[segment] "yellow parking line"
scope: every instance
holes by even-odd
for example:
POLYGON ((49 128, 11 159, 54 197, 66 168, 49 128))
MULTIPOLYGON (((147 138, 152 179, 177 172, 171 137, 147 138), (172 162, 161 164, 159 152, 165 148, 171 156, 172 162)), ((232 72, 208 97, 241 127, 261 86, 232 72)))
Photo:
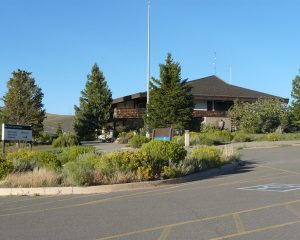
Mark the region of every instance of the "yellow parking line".
POLYGON ((136 197, 145 196, 151 196, 162 195, 171 193, 175 192, 179 192, 192 190, 199 189, 207 189, 211 188, 231 185, 243 183, 254 182, 273 179, 281 177, 288 177, 286 176, 276 175, 278 176, 270 177, 264 177, 255 179, 251 178, 249 180, 241 181, 236 181, 228 183, 225 183, 208 186, 200 186, 189 188, 178 189, 170 191, 158 192, 165 190, 178 188, 185 185, 180 184, 175 186, 157 189, 144 192, 140 192, 133 194, 127 194, 104 199, 96 200, 83 203, 57 207, 48 208, 36 210, 31 210, 21 212, 2 214, 0 214, 0 217, 10 216, 24 214, 32 213, 36 213, 54 210, 62 209, 66 209, 75 207, 79 207, 89 205, 107 202, 117 200, 124 199, 128 199, 136 197))
POLYGON ((90 197, 96 195, 100 195, 98 194, 88 194, 88 195, 72 197, 62 199, 58 199, 53 201, 49 201, 45 202, 32 204, 28 205, 26 205, 10 208, 0 209, 0 212, 10 211, 12 210, 16 210, 29 207, 40 206, 52 203, 61 202, 71 200, 83 198, 90 197))
POLYGON ((266 227, 256 229, 247 231, 241 233, 237 233, 228 235, 215 238, 208 239, 211 240, 222 240, 237 237, 251 234, 265 231, 270 230, 271 230, 288 226, 298 224, 300 224, 300 220, 296 220, 298 221, 293 221, 282 224, 274 225, 266 227))
POLYGON ((160 240, 166 240, 169 235, 171 231, 171 227, 168 227, 164 228, 164 229, 161 234, 159 238, 157 239, 160 240))
POLYGON ((234 213, 236 214, 233 214, 233 216, 236 227, 238 233, 245 232, 245 228, 242 222, 239 214, 238 213, 234 213))
POLYGON ((265 165, 257 165, 260 167, 267 168, 280 171, 291 174, 296 175, 300 175, 300 172, 292 171, 279 168, 267 166, 265 165))
MULTIPOLYGON (((167 228, 171 228, 189 224, 202 222, 219 219, 226 217, 233 216, 238 214, 247 213, 260 210, 276 207, 284 206, 289 204, 300 203, 300 199, 296 200, 287 202, 272 204, 259 207, 251 209, 243 210, 235 212, 227 213, 221 215, 203 218, 201 219, 197 219, 179 222, 162 226, 160 226, 139 230, 128 232, 123 233, 96 239, 99 240, 108 240, 123 237, 129 236, 137 234, 149 232, 163 229, 167 228)), ((253 230, 249 231, 246 231, 234 234, 227 236, 234 236, 237 234, 242 235, 251 233, 253 230)), ((212 239, 214 240, 221 239, 223 238, 215 238, 217 239, 212 239)), ((300 222, 300 220, 295 222, 297 223, 300 222)), ((228 237, 224 236, 226 237, 224 238, 230 238, 228 237)))
POLYGON ((300 212, 290 205, 285 205, 285 208, 290 212, 299 218, 300 218, 300 212))

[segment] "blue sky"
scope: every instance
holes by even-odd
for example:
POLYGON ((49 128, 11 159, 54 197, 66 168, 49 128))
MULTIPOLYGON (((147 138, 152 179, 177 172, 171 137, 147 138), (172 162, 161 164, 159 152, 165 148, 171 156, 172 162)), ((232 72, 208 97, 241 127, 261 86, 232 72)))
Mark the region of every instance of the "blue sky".
MULTIPOLYGON (((145 90, 147 77, 147 0, 53 0, 49 1, 31 0, 0 0, 0 97, 7 91, 6 84, 12 72, 18 68, 32 72, 37 84, 41 87, 44 93, 44 102, 47 112, 61 114, 72 114, 74 104, 78 104, 80 92, 84 87, 87 75, 90 71, 93 63, 97 63, 103 72, 115 98, 145 90)), ((182 77, 192 80, 214 74, 213 61, 215 51, 217 55, 217 75, 229 83, 229 68, 232 67, 232 84, 284 97, 290 97, 292 79, 297 75, 300 67, 300 44, 299 17, 300 1, 294 0, 151 0, 151 75, 155 77, 159 75, 158 64, 163 62, 168 52, 172 53, 174 59, 182 64, 182 77)))

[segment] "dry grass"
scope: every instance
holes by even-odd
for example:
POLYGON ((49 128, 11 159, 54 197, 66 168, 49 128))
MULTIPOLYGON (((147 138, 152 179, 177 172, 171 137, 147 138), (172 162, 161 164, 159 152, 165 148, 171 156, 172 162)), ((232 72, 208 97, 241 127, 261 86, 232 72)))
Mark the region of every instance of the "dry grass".
POLYGON ((60 184, 61 180, 61 176, 59 176, 56 172, 45 169, 34 169, 33 171, 21 173, 17 173, 9 174, 0 184, 1 187, 45 187, 56 186, 60 184))
POLYGON ((240 160, 240 154, 234 147, 229 145, 225 145, 222 151, 221 158, 222 161, 227 162, 237 161, 240 160))

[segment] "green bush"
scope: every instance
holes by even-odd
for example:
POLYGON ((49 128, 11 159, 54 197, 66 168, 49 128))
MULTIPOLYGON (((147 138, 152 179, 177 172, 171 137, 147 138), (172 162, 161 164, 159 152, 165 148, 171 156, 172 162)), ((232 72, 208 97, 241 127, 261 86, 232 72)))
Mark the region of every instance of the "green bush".
POLYGON ((251 140, 251 136, 248 134, 242 131, 238 131, 234 133, 233 136, 233 142, 250 142, 251 140))
POLYGON ((51 170, 59 170, 61 167, 61 163, 57 158, 56 154, 55 154, 52 152, 31 152, 30 155, 31 161, 36 163, 36 166, 39 168, 43 168, 51 170))
POLYGON ((95 168, 103 174, 108 176, 114 174, 112 173, 118 171, 125 172, 135 172, 137 171, 139 167, 145 166, 145 167, 149 165, 150 161, 150 160, 149 156, 145 153, 140 151, 128 152, 130 151, 126 151, 122 152, 114 152, 108 153, 102 156, 101 157, 96 163, 95 168))
POLYGON ((212 124, 207 124, 203 123, 205 124, 201 124, 201 132, 205 133, 210 132, 212 132, 216 130, 216 127, 212 124))
POLYGON ((121 144, 127 144, 130 140, 131 139, 135 136, 133 131, 129 131, 131 132, 120 132, 118 135, 117 142, 121 144))
POLYGON ((75 161, 79 155, 85 154, 88 153, 93 153, 95 152, 95 148, 92 146, 71 146, 73 147, 69 147, 63 148, 62 147, 61 152, 57 157, 61 163, 62 165, 70 161, 75 161))
POLYGON ((176 143, 168 141, 156 140, 154 140, 150 142, 145 144, 141 147, 141 151, 146 153, 150 157, 151 161, 150 165, 153 169, 154 175, 159 175, 161 172, 164 166, 168 166, 171 164, 177 164, 184 159, 187 153, 183 146, 180 145, 176 143))
POLYGON ((2 179, 8 174, 13 171, 13 165, 11 161, 9 160, 5 160, 1 154, 0 155, 0 180, 2 179))
POLYGON ((16 172, 20 172, 33 171, 33 169, 37 167, 37 163, 33 161, 33 160, 31 157, 31 152, 27 150, 20 149, 18 151, 10 153, 7 154, 7 160, 11 161, 13 164, 13 171, 16 172))
POLYGON ((93 176, 94 168, 94 164, 88 161, 70 161, 65 164, 63 168, 63 173, 65 177, 65 180, 67 184, 83 186, 84 185, 91 185, 93 176))
POLYGON ((195 160, 199 162, 199 167, 202 167, 199 169, 207 168, 216 167, 221 165, 221 156, 220 158, 221 151, 214 147, 199 147, 201 148, 196 148, 192 150, 191 157, 191 159, 195 160))
POLYGON ((266 135, 266 137, 268 141, 279 141, 284 139, 284 136, 282 134, 278 133, 270 133, 266 135))
POLYGON ((52 152, 40 152, 30 151, 21 149, 17 151, 10 153, 7 154, 7 159, 13 163, 13 168, 14 172, 20 172, 33 171, 33 169, 38 168, 45 168, 51 170, 58 170, 61 168, 61 164, 56 155, 52 152))
POLYGON ((75 146, 80 144, 79 140, 75 133, 71 133, 65 133, 61 134, 58 138, 54 140, 52 144, 54 148, 55 147, 66 147, 75 146))
POLYGON ((172 138, 172 142, 174 142, 180 145, 184 146, 185 145, 185 141, 184 136, 175 136, 172 138))
POLYGON ((136 135, 132 137, 129 141, 129 146, 135 148, 139 148, 145 143, 147 143, 151 140, 145 136, 140 135, 136 135))

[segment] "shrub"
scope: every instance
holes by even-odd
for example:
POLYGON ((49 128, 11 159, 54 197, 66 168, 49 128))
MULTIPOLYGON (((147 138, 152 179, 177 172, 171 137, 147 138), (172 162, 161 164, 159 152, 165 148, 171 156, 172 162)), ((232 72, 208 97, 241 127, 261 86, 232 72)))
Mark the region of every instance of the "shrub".
POLYGON ((65 180, 67 184, 76 185, 81 185, 79 186, 86 185, 90 185, 92 181, 92 177, 94 170, 94 166, 91 162, 87 161, 70 161, 65 164, 63 170, 64 175, 66 180, 65 180))
POLYGON ((183 146, 173 142, 160 140, 154 140, 148 143, 147 143, 142 146, 141 151, 145 152, 146 153, 150 156, 151 160, 156 160, 164 162, 171 162, 175 164, 182 160, 183 160, 187 153, 183 146))
POLYGON ((55 147, 67 147, 79 145, 80 142, 79 142, 78 138, 75 133, 68 132, 70 133, 65 133, 61 134, 58 138, 54 140, 52 144, 54 148, 55 147))
POLYGON ((27 150, 19 149, 18 151, 10 153, 7 154, 7 160, 11 161, 13 164, 13 171, 16 172, 22 172, 31 171, 35 168, 37 167, 37 163, 32 160, 31 156, 31 152, 27 150))
POLYGON ((172 166, 164 166, 163 169, 162 173, 162 177, 165 179, 171 178, 175 178, 178 174, 178 172, 176 168, 172 166))
POLYGON ((242 131, 238 131, 234 133, 233 136, 233 142, 250 142, 251 140, 251 139, 250 135, 242 131))
POLYGON ((71 147, 62 148, 61 150, 61 153, 57 156, 60 161, 62 165, 70 161, 75 161, 79 155, 87 153, 93 153, 95 152, 95 148, 92 146, 73 146, 71 147))
POLYGON ((151 161, 150 166, 152 167, 154 176, 155 175, 160 175, 161 172, 164 166, 168 166, 171 164, 177 164, 185 158, 187 152, 186 151, 183 146, 173 142, 168 141, 156 140, 155 140, 150 142, 143 145, 141 149, 141 151, 146 153, 150 157, 151 161))
MULTIPOLYGON (((199 142, 201 145, 205 145, 210 146, 215 144, 213 143, 215 143, 213 138, 207 133, 203 133, 205 134, 199 134, 198 139, 199 137, 199 142)), ((197 143, 197 141, 194 142, 197 143)), ((196 143, 195 145, 197 145, 196 143)))
POLYGON ((10 153, 7 155, 7 159, 10 160, 13 164, 13 168, 14 172, 22 172, 31 171, 35 168, 45 168, 51 170, 58 170, 61 168, 61 164, 56 155, 52 152, 38 152, 25 150, 21 149, 16 152, 10 153))
POLYGON ((0 155, 0 181, 3 178, 13 170, 13 165, 11 161, 9 160, 5 160, 1 154, 0 155))
POLYGON ((207 134, 210 134, 212 139, 213 139, 215 145, 216 144, 220 144, 227 143, 231 142, 233 136, 232 135, 230 131, 226 130, 217 130, 215 131, 207 134))
POLYGON ((7 175, 7 176, 1 184, 1 186, 6 187, 43 187, 56 186, 60 184, 61 182, 61 176, 59 175, 54 171, 49 170, 45 169, 34 169, 33 171, 25 172, 14 173, 7 175))
POLYGON ((145 136, 140 135, 136 135, 132 137, 129 141, 129 146, 135 148, 139 148, 145 143, 147 143, 151 140, 145 136))
POLYGON ((203 123, 202 125, 201 123, 201 132, 205 133, 210 132, 212 132, 216 130, 216 127, 212 124, 207 124, 203 123))
POLYGON ((132 137, 133 139, 133 136, 135 136, 133 132, 131 131, 129 132, 123 132, 119 133, 117 140, 118 143, 123 144, 127 144, 132 137))
POLYGON ((221 164, 220 150, 219 150, 214 147, 199 147, 201 148, 196 148, 192 150, 191 157, 192 160, 195 160, 199 162, 199 169, 207 168, 216 167, 220 166, 222 163, 221 164))
POLYGON ((221 158, 222 162, 228 162, 239 161, 240 159, 240 153, 235 149, 231 146, 226 145, 222 150, 221 158))
POLYGON ((101 172, 102 173, 107 176, 111 175, 115 172, 118 171, 125 172, 135 172, 139 169, 138 168, 143 166, 147 167, 148 166, 150 162, 150 158, 149 157, 146 153, 139 151, 131 152, 126 151, 122 152, 112 152, 104 155, 96 162, 95 166, 96 170, 101 172))
POLYGON ((279 141, 284 139, 282 138, 284 138, 282 134, 278 133, 268 133, 266 137, 268 141, 279 141))
MULTIPOLYGON (((174 142, 180 145, 184 146, 185 145, 185 141, 184 136, 175 136, 172 138, 172 142, 174 142)), ((190 141, 191 143, 191 139, 190 137, 190 141)))

